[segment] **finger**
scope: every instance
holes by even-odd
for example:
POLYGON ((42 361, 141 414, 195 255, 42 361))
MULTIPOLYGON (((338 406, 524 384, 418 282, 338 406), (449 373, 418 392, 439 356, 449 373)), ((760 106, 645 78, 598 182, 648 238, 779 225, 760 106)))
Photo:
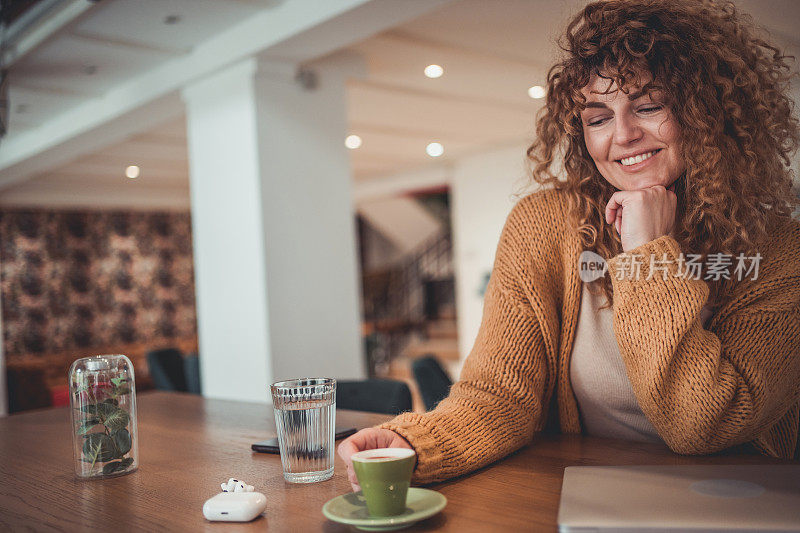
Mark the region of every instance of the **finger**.
POLYGON ((353 468, 349 468, 347 469, 347 473, 348 481, 352 484, 358 484, 358 480, 354 470, 353 468))
POLYGON ((362 449, 364 447, 357 442, 360 439, 354 439, 355 435, 352 436, 339 444, 337 451, 339 455, 348 467, 352 464, 351 456, 362 449))
POLYGON ((623 210, 624 209, 620 208, 616 210, 616 217, 614 223, 615 223, 615 227, 619 235, 620 233, 621 235, 621 230, 623 218, 623 210))
POLYGON ((357 492, 361 490, 358 480, 357 476, 351 462, 347 467, 347 477, 349 481, 354 492, 357 492))
POLYGON ((676 193, 672 190, 669 190, 668 195, 668 196, 671 200, 673 203, 677 203, 677 197, 676 193))
POLYGON ((607 204, 605 208, 605 214, 606 222, 610 224, 617 218, 617 212, 623 205, 624 197, 625 199, 624 191, 617 191, 612 195, 607 204))
POLYGON ((389 446, 390 447, 414 449, 408 441, 399 434, 395 434, 389 446))
POLYGON ((612 206, 611 202, 610 200, 605 209, 605 217, 606 223, 611 224, 616 218, 616 214, 617 208, 612 206))
POLYGON ((370 433, 369 446, 366 448, 382 448, 405 447, 410 447, 402 437, 393 431, 384 429, 377 429, 370 433))

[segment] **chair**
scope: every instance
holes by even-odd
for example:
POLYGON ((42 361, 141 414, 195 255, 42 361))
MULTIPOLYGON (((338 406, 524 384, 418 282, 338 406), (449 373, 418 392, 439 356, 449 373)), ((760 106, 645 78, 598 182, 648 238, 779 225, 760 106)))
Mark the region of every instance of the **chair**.
POLYGON ((195 394, 201 394, 201 382, 199 362, 199 358, 197 354, 190 354, 183 359, 184 372, 187 392, 195 394))
POLYGON ((439 362, 434 356, 429 355, 418 359, 412 363, 412 371, 417 382, 426 410, 432 410, 443 399, 449 394, 452 381, 439 362))
POLYGON ((357 410, 386 414, 396 415, 412 409, 412 401, 410 389, 407 384, 401 381, 382 379, 369 379, 358 381, 337 381, 337 387, 336 398, 337 408, 357 410))
POLYGON ((185 379, 183 358, 181 353, 178 349, 172 348, 167 348, 149 351, 147 354, 147 358, 150 374, 154 385, 157 390, 174 391, 179 391, 183 392, 187 391, 186 379, 185 379))
POLYGON ((36 366, 27 367, 19 365, 8 365, 7 370, 8 412, 13 413, 33 409, 37 409, 51 406, 50 394, 47 388, 44 369, 36 366))

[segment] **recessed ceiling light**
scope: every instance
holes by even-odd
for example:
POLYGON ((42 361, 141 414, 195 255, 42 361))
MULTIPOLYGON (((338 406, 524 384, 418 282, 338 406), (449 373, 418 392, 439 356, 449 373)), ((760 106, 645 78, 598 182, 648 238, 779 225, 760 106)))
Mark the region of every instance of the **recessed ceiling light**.
POLYGON ((440 78, 443 74, 443 69, 440 65, 432 64, 425 67, 424 72, 425 76, 429 78, 440 78))
POLYGON ((359 148, 362 144, 362 139, 358 135, 352 134, 346 137, 345 142, 345 146, 350 149, 355 149, 359 148))
POLYGON ((178 23, 181 21, 181 17, 178 15, 172 14, 174 15, 169 15, 167 16, 163 19, 163 23, 169 25, 173 25, 178 23))
POLYGON ((126 178, 127 177, 131 179, 134 179, 138 177, 140 173, 140 169, 138 166, 132 165, 133 166, 128 166, 125 171, 126 178))
POLYGON ((426 148, 426 152, 429 156, 434 157, 439 157, 444 153, 444 149, 443 145, 437 142, 433 142, 428 144, 426 148))
POLYGON ((546 94, 546 91, 544 87, 537 85, 528 88, 528 94, 531 98, 538 99, 544 98, 546 94))

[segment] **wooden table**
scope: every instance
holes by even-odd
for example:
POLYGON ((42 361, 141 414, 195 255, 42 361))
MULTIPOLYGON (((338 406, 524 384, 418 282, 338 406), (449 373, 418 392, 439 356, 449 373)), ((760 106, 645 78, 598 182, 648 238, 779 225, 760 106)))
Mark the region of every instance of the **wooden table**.
MULTIPOLYGON (((271 408, 264 405, 214 400, 178 393, 145 393, 139 395, 139 443, 140 465, 138 471, 115 479, 80 481, 73 475, 69 413, 64 407, 0 418, 0 531, 30 529, 37 531, 265 531, 350 531, 349 527, 326 520, 320 509, 326 501, 350 490, 343 464, 337 456, 334 477, 326 482, 304 485, 285 483, 278 455, 251 453, 250 443, 276 436, 271 408), (201 512, 203 501, 220 491, 219 484, 231 477, 244 479, 267 496, 268 506, 263 516, 248 524, 214 523, 206 521, 201 512)), ((540 436, 532 444, 500 462, 472 474, 431 487, 448 497, 446 510, 406 531, 555 531, 561 484, 566 465, 709 464, 775 463, 780 461, 754 456, 683 457, 671 453, 665 446, 572 436, 540 436)), ((387 420, 387 416, 339 410, 336 422, 361 428, 387 420)))

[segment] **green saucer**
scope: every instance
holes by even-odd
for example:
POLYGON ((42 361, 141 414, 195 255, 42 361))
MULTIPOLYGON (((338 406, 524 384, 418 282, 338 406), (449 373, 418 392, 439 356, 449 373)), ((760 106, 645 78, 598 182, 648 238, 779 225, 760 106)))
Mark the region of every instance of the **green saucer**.
POLYGON ((328 501, 322 508, 323 514, 330 520, 354 526, 359 529, 367 531, 389 531, 409 527, 419 521, 434 515, 440 511, 446 506, 447 500, 443 495, 433 490, 411 487, 408 492, 405 511, 399 515, 388 517, 371 517, 368 513, 365 500, 361 492, 342 495, 328 501))

